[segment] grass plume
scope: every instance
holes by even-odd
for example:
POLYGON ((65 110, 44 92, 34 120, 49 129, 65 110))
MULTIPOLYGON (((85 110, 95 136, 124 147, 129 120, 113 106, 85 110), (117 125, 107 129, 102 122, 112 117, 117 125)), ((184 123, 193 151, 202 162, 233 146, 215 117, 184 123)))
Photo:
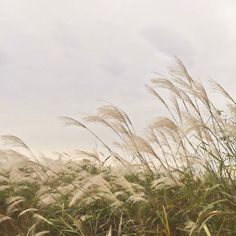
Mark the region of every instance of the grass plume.
POLYGON ((207 90, 201 83, 193 78, 180 60, 176 58, 176 65, 170 68, 170 72, 168 76, 159 75, 151 81, 151 85, 146 85, 148 90, 169 111, 169 116, 154 117, 152 121, 147 125, 144 136, 136 133, 131 121, 126 113, 121 109, 110 104, 98 108, 96 114, 84 118, 83 123, 74 118, 66 117, 61 118, 65 125, 73 126, 87 130, 102 145, 93 151, 75 150, 75 158, 70 158, 70 154, 61 153, 57 160, 41 159, 34 154, 29 147, 20 138, 10 135, 2 136, 3 140, 9 144, 27 150, 24 154, 15 150, 0 150, 1 161, 0 174, 0 235, 9 236, 14 235, 23 236, 57 235, 66 236, 79 235, 84 236, 143 235, 148 236, 213 235, 236 235, 236 124, 235 99, 220 85, 214 82, 213 89, 226 98, 230 109, 222 111, 209 97, 207 90), (89 126, 91 122, 100 124, 114 132, 115 146, 107 145, 89 126), (163 89, 168 91, 169 99, 161 93, 163 89))

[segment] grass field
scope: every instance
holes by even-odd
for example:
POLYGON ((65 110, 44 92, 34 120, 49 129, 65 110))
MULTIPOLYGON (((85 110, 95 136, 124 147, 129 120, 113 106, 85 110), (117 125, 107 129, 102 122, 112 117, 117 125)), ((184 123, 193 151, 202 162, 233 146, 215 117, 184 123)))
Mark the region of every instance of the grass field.
POLYGON ((148 91, 157 99, 157 106, 163 105, 170 114, 166 117, 158 117, 148 124, 144 135, 137 134, 127 114, 118 107, 108 105, 98 108, 96 115, 85 117, 82 122, 70 117, 60 117, 65 124, 87 130, 100 145, 98 149, 90 152, 82 151, 77 151, 73 158, 66 153, 60 153, 58 160, 46 159, 41 159, 20 139, 14 136, 6 135, 2 137, 5 142, 14 145, 14 149, 0 150, 1 161, 0 178, 0 235, 6 236, 75 235, 91 236, 95 235, 120 236, 138 235, 142 236, 199 235, 215 236, 236 235, 236 102, 218 83, 212 83, 210 89, 222 96, 225 100, 225 110, 219 109, 209 97, 209 94, 201 83, 190 76, 181 61, 177 60, 177 66, 171 68, 168 76, 158 75, 147 87, 148 91), (114 146, 107 145, 90 127, 90 122, 97 123, 104 125, 104 129, 111 129, 114 133, 114 146), (168 90, 168 97, 163 96, 162 90, 168 90))

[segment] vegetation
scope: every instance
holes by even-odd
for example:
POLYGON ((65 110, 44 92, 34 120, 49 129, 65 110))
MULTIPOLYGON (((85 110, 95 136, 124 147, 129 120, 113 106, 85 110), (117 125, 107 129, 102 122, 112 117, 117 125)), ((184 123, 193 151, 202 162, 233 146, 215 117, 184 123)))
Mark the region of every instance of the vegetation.
POLYGON ((74 158, 63 152, 57 160, 38 158, 23 141, 14 136, 2 136, 6 142, 19 146, 28 152, 24 155, 17 150, 1 150, 0 189, 0 235, 9 236, 20 235, 25 236, 56 235, 67 236, 71 235, 96 236, 129 236, 134 235, 147 236, 158 235, 162 236, 179 235, 236 235, 236 162, 236 101, 217 83, 212 84, 213 89, 226 98, 229 109, 221 110, 211 100, 203 85, 191 77, 182 63, 177 59, 177 67, 171 68, 168 76, 158 75, 147 88, 165 107, 169 113, 169 117, 159 117, 150 122, 143 136, 138 135, 126 113, 119 108, 111 105, 100 107, 95 115, 86 117, 84 123, 68 117, 61 118, 66 125, 71 125, 85 129, 93 135, 101 145, 100 149, 89 152, 78 150, 74 158), (86 122, 93 122, 102 124, 107 128, 112 130, 117 138, 112 148, 88 127, 86 122), (168 91, 169 99, 163 97, 158 89, 164 89, 168 91))

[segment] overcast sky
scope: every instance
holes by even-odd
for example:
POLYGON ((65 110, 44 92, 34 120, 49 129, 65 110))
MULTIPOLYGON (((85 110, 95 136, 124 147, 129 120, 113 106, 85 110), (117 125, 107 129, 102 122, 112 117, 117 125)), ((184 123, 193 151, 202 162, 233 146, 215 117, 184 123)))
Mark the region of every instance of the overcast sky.
POLYGON ((224 86, 232 95, 236 95, 236 1, 200 0, 196 1, 184 0, 73 0, 0 0, 0 134, 13 134, 19 136, 34 149, 39 151, 60 150, 83 147, 83 145, 94 146, 93 142, 82 131, 63 126, 57 117, 64 115, 78 118, 94 112, 96 107, 103 105, 106 100, 125 109, 139 129, 154 116, 160 115, 162 111, 160 107, 145 90, 144 85, 154 76, 153 72, 165 72, 167 67, 173 62, 173 54, 182 59, 192 74, 203 81, 213 78, 224 86))

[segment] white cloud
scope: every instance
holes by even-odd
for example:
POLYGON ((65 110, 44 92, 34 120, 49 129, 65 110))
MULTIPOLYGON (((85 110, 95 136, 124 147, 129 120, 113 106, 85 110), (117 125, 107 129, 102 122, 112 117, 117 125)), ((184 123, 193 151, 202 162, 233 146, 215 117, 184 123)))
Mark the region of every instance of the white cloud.
POLYGON ((153 45, 155 49, 160 51, 170 56, 177 56, 181 58, 186 62, 188 62, 188 64, 192 64, 195 53, 193 47, 190 42, 190 40, 179 31, 178 30, 170 29, 169 30, 167 26, 161 26, 163 27, 157 26, 159 27, 152 27, 148 28, 143 32, 143 36, 153 45))
POLYGON ((71 147, 77 143, 87 143, 75 131, 71 135, 57 123, 57 115, 68 115, 79 117, 85 113, 93 112, 96 106, 100 104, 99 100, 106 100, 123 107, 128 110, 132 117, 138 120, 136 125, 142 127, 149 118, 156 114, 155 105, 146 93, 143 85, 149 81, 154 71, 163 72, 171 60, 169 56, 175 54, 182 59, 193 74, 203 80, 213 77, 233 93, 236 89, 235 79, 236 69, 236 35, 235 30, 236 24, 235 1, 225 1, 211 0, 207 1, 171 0, 164 1, 154 0, 122 0, 118 1, 112 0, 74 0, 68 1, 60 0, 42 1, 24 0, 1 0, 0 5, 0 103, 1 109, 0 124, 0 134, 7 133, 14 133, 27 140, 31 140, 33 147, 52 149, 62 146, 71 147))

